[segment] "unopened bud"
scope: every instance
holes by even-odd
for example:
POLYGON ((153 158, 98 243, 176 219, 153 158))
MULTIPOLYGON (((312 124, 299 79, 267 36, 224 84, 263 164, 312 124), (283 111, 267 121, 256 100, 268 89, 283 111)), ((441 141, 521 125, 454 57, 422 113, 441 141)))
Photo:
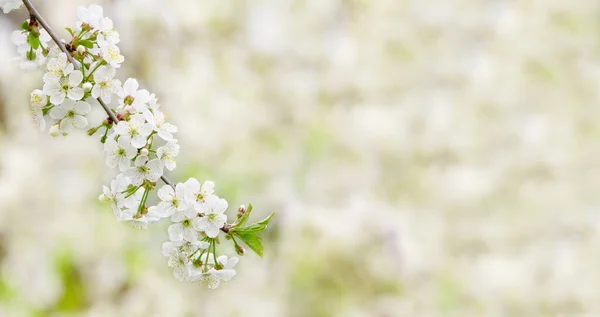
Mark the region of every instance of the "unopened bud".
POLYGON ((77 53, 81 55, 84 55, 86 52, 86 47, 85 47, 81 45, 80 44, 77 48, 77 53))
POLYGON ((56 124, 52 126, 51 127, 49 130, 49 134, 54 137, 56 137, 60 135, 61 134, 60 129, 58 124, 56 124))
POLYGON ((237 217, 240 218, 244 215, 246 211, 246 207, 243 205, 241 205, 238 209, 237 217))
POLYGON ((87 133, 90 137, 91 136, 96 133, 99 128, 100 127, 95 127, 88 129, 87 133))
POLYGON ((241 256, 243 256, 245 253, 245 248, 239 245, 236 245, 235 250, 236 248, 236 253, 241 256))
POLYGON ((93 87, 91 83, 89 82, 87 82, 83 84, 82 87, 84 91, 84 92, 88 92, 92 90, 93 87))
POLYGON ((140 151, 140 155, 144 156, 148 156, 149 154, 149 153, 148 149, 144 148, 143 147, 140 151))
POLYGON ((98 199, 99 199, 99 201, 103 203, 108 201, 108 199, 106 195, 105 194, 101 194, 98 199))

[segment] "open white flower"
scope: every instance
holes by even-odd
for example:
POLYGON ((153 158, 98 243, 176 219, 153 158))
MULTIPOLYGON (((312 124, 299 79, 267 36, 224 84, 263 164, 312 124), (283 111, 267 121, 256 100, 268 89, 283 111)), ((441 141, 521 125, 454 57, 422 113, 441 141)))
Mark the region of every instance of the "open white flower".
MULTIPOLYGON (((100 201, 104 202, 109 203, 115 214, 118 218, 123 212, 120 208, 125 208, 129 209, 136 208, 138 202, 141 197, 137 193, 126 198, 124 197, 127 196, 123 193, 128 187, 131 183, 130 179, 122 174, 118 174, 115 179, 111 181, 111 187, 103 186, 103 194, 99 197, 100 201)), ((138 191, 140 194, 142 193, 138 191)))
POLYGON ((11 36, 12 41, 17 47, 17 51, 19 55, 16 59, 21 69, 30 70, 40 68, 46 62, 47 58, 44 54, 43 49, 48 47, 47 43, 52 39, 44 29, 39 29, 40 34, 39 37, 40 45, 37 49, 33 49, 29 43, 28 38, 28 33, 21 30, 14 31, 11 36))
POLYGON ((30 111, 32 115, 34 120, 40 129, 41 130, 45 130, 46 123, 44 117, 42 108, 46 106, 48 102, 48 97, 41 90, 37 89, 30 93, 30 111))
POLYGON ((227 200, 219 198, 214 195, 206 200, 203 206, 204 216, 194 219, 193 224, 195 228, 199 231, 203 231, 207 236, 211 238, 215 238, 219 234, 219 230, 224 226, 227 220, 227 216, 224 214, 228 206, 227 200))
POLYGON ((109 167, 114 168, 117 166, 119 166, 120 171, 125 171, 129 168, 131 164, 131 160, 135 157, 137 153, 137 149, 131 145, 130 139, 126 136, 120 136, 117 142, 114 138, 108 138, 104 145, 104 149, 106 156, 106 163, 109 167))
POLYGON ((112 99, 112 95, 117 93, 121 86, 120 80, 114 78, 116 71, 113 67, 101 66, 95 71, 93 76, 94 78, 95 84, 92 89, 91 93, 94 98, 100 98, 107 103, 110 103, 112 99))
POLYGON ((171 217, 171 221, 174 222, 168 229, 169 236, 171 241, 179 241, 183 240, 191 242, 197 241, 198 237, 198 233, 196 227, 195 229, 194 223, 198 218, 197 213, 193 209, 189 208, 182 211, 175 211, 171 217))
POLYGON ((157 149, 157 156, 164 164, 167 169, 171 171, 176 168, 176 163, 175 159, 178 155, 181 147, 177 144, 177 140, 173 139, 163 146, 157 149))
POLYGON ((171 141, 173 138, 173 133, 176 133, 179 129, 174 125, 165 121, 164 113, 158 110, 154 110, 153 115, 148 118, 149 123, 152 124, 154 131, 156 131, 159 137, 166 141, 171 141))
POLYGON ((160 160, 156 159, 150 160, 147 156, 139 155, 134 162, 134 166, 127 170, 126 175, 131 177, 133 186, 138 186, 142 184, 146 180, 153 182, 157 182, 163 173, 163 164, 160 160))
POLYGON ((190 279, 191 282, 195 282, 199 284, 207 286, 210 289, 217 289, 220 284, 221 279, 219 275, 219 272, 213 268, 212 268, 205 272, 200 272, 199 274, 193 275, 190 279))
POLYGON ((101 25, 101 33, 98 35, 97 40, 99 47, 104 47, 110 45, 117 45, 120 41, 120 35, 117 31, 113 29, 113 21, 108 18, 103 18, 101 25))
POLYGON ((52 82, 56 82, 60 81, 64 77, 66 77, 74 71, 74 65, 68 62, 67 57, 65 53, 60 53, 57 57, 49 59, 47 66, 48 72, 44 74, 43 79, 44 83, 52 82))
MULTIPOLYGON (((134 78, 130 78, 125 81, 122 88, 120 88, 118 94, 119 100, 119 104, 126 110, 135 109, 135 111, 143 113, 144 111, 148 111, 146 103, 147 104, 150 98, 150 95, 148 91, 144 89, 139 89, 139 83, 134 78)), ((148 119, 146 114, 144 114, 145 119, 148 119)))
POLYGON ((137 114, 130 117, 129 121, 121 121, 114 127, 114 131, 118 134, 123 136, 127 136, 131 141, 132 146, 137 148, 141 148, 146 145, 147 138, 152 132, 152 124, 146 123, 144 118, 141 114, 137 114))
POLYGON ((13 10, 19 9, 23 4, 23 1, 21 0, 0 0, 0 7, 4 10, 2 11, 6 14, 12 11, 13 10))
POLYGON ((59 105, 63 103, 67 97, 71 100, 77 101, 83 98, 84 94, 84 90, 79 86, 83 79, 82 73, 78 71, 73 71, 66 77, 62 77, 59 81, 50 80, 44 84, 43 89, 44 93, 50 96, 50 102, 55 105, 59 105))
POLYGON ((194 178, 190 178, 185 182, 186 188, 186 197, 187 201, 194 205, 194 209, 198 212, 202 212, 204 211, 202 207, 206 200, 214 197, 214 188, 215 184, 211 181, 205 181, 201 186, 198 180, 194 178))
POLYGON ((168 266, 174 270, 174 275, 178 280, 183 281, 188 280, 190 277, 192 264, 187 255, 182 252, 177 251, 172 255, 170 256, 168 262, 168 266))
POLYGON ((108 43, 107 44, 100 48, 101 52, 101 56, 111 67, 115 68, 119 68, 121 63, 123 63, 125 58, 124 57, 120 52, 120 50, 117 45, 108 43))
POLYGON ((218 275, 222 280, 227 281, 231 280, 236 274, 236 270, 232 268, 240 261, 237 257, 233 257, 229 258, 225 255, 220 255, 222 256, 217 257, 217 262, 218 262, 220 266, 217 270, 218 271, 218 275))
POLYGON ((98 30, 100 27, 100 25, 103 18, 103 8, 98 5, 91 5, 88 7, 79 6, 77 10, 78 28, 81 29, 83 23, 87 24, 93 28, 91 29, 98 30))
POLYGON ((158 190, 158 196, 161 200, 157 206, 153 206, 149 208, 149 212, 154 212, 162 218, 169 217, 173 215, 177 211, 183 211, 187 209, 188 205, 185 199, 185 185, 182 183, 178 183, 175 188, 175 190, 169 185, 165 185, 158 190))
POLYGON ((53 107, 50 111, 50 117, 57 120, 60 120, 60 131, 64 133, 70 132, 73 127, 81 129, 85 128, 87 126, 88 122, 85 116, 91 111, 91 107, 89 103, 82 101, 65 100, 62 104, 53 107))

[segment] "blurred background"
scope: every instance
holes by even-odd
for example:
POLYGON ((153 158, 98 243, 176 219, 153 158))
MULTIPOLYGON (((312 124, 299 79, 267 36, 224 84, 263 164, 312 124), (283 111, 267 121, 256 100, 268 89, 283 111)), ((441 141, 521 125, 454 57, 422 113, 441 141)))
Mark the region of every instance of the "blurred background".
POLYGON ((191 177, 215 180, 218 194, 229 201, 231 218, 237 205, 253 203, 255 219, 278 212, 265 236, 265 259, 248 253, 237 267, 238 277, 213 292, 176 281, 161 252, 160 244, 167 239, 166 222, 141 231, 116 223, 109 208, 96 202, 102 186, 115 175, 105 166, 100 143, 83 132, 57 139, 37 131, 28 113, 29 91, 42 86, 41 73, 22 74, 10 61, 17 54, 9 36, 26 17, 24 10, 0 17, 0 316, 171 316, 414 317, 447 316, 600 316, 600 194, 599 60, 600 56, 600 2, 593 0, 440 0, 418 1, 380 0, 228 0, 33 1, 48 21, 66 37, 64 27, 74 25, 77 5, 101 4, 121 35, 121 49, 127 59, 117 76, 138 78, 143 86, 158 95, 170 120, 178 126, 182 148, 176 171, 168 176, 179 182, 191 177))

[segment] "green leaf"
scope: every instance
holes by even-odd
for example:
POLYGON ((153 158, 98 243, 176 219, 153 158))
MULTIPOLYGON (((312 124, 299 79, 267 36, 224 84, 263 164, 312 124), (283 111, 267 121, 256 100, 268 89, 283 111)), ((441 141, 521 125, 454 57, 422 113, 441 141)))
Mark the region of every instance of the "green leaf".
POLYGON ((246 211, 238 220, 236 224, 236 226, 242 226, 246 223, 250 216, 251 212, 253 208, 251 204, 249 204, 246 211))
POLYGON ((92 49, 94 45, 92 41, 88 40, 80 40, 78 43, 78 44, 90 49, 92 49))
POLYGON ((74 36, 74 33, 72 29, 68 27, 65 29, 72 35, 70 36, 74 36))
POLYGON ((257 234, 253 232, 245 233, 237 232, 232 233, 242 241, 258 255, 262 258, 263 254, 264 248, 262 244, 261 237, 257 235, 257 234))
POLYGON ((235 232, 244 233, 256 233, 264 231, 267 227, 270 220, 274 215, 274 213, 271 214, 271 215, 259 222, 249 225, 249 226, 237 228, 238 227, 231 229, 235 232))
POLYGON ((31 47, 35 50, 37 50, 41 44, 40 41, 39 37, 36 36, 32 33, 34 32, 30 32, 28 36, 28 41, 31 47))
POLYGON ((29 27, 29 23, 26 21, 24 21, 21 25, 21 29, 25 31, 27 31, 29 27))

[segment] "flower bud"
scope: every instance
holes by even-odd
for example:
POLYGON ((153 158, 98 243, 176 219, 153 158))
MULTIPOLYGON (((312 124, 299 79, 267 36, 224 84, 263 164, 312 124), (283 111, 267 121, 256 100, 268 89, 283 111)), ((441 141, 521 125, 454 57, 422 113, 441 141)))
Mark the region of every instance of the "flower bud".
POLYGON ((241 256, 243 256, 245 253, 245 248, 239 245, 236 245, 235 250, 236 248, 236 253, 241 256))
POLYGON ((99 199, 100 202, 104 203, 108 201, 108 199, 104 193, 100 195, 98 199, 99 199))
POLYGON ((143 147, 140 151, 140 155, 144 156, 148 156, 149 154, 149 153, 148 149, 144 148, 143 147))
POLYGON ((81 55, 84 55, 86 52, 86 47, 85 47, 81 45, 80 44, 77 48, 77 53, 81 55))
POLYGON ((238 209, 237 217, 240 218, 244 215, 246 211, 246 207, 243 205, 241 205, 238 209))
POLYGON ((60 135, 60 129, 58 124, 56 124, 52 126, 51 127, 49 130, 49 134, 54 137, 56 137, 60 135))
POLYGON ((92 90, 93 87, 91 83, 89 82, 87 82, 83 84, 82 87, 84 91, 84 92, 88 92, 92 90))

